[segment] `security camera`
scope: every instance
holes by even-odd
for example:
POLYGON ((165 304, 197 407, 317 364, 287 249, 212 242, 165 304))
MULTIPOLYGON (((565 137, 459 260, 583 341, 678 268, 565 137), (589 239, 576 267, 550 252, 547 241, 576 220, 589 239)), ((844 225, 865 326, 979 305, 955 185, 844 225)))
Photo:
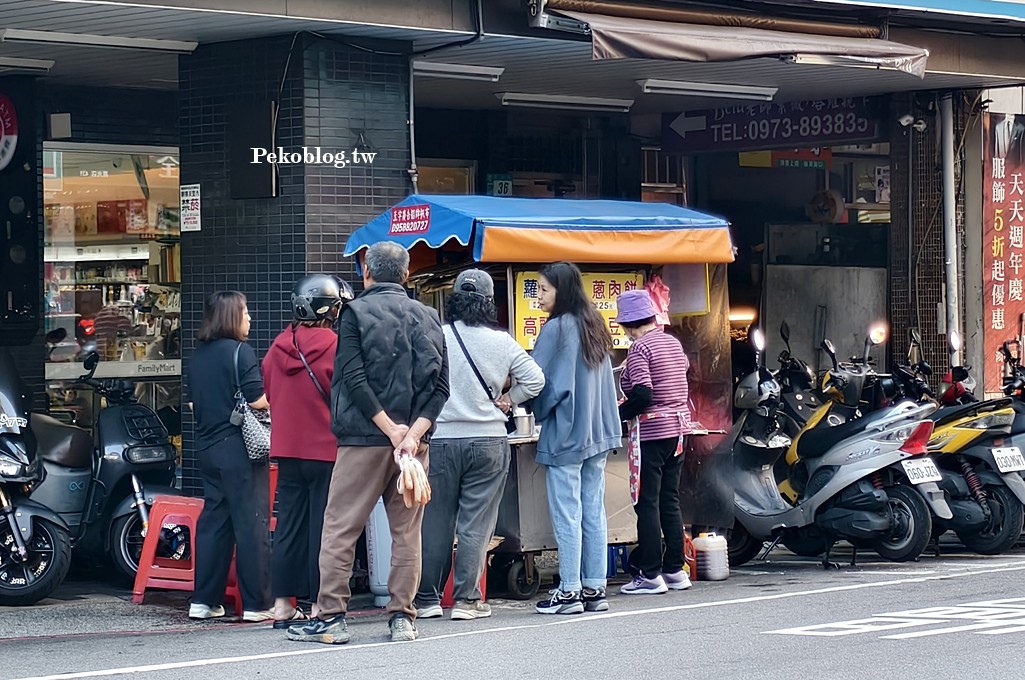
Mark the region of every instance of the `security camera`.
POLYGON ((907 127, 914 122, 914 118, 912 114, 908 113, 901 116, 898 119, 899 124, 903 127, 907 127))

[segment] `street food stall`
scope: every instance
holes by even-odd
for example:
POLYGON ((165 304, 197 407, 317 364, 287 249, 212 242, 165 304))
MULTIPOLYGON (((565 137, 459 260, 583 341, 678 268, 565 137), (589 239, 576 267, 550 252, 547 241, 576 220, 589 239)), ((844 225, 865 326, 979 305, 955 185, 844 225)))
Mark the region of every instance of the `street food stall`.
MULTIPOLYGON (((692 400, 698 407, 694 415, 708 428, 728 429, 729 407, 721 408, 719 394, 730 391, 728 311, 725 294, 713 294, 713 285, 725 290, 725 265, 735 258, 727 220, 670 204, 604 200, 532 199, 461 195, 411 195, 352 234, 345 246, 345 256, 354 256, 361 272, 363 251, 376 242, 393 241, 410 251, 410 283, 417 298, 444 313, 444 303, 458 272, 472 265, 489 271, 494 280, 500 322, 529 352, 546 318, 536 302, 538 271, 543 263, 571 260, 583 270, 585 286, 612 332, 615 349, 614 365, 623 360, 629 342, 614 321, 618 293, 656 284, 671 291, 665 313, 671 321, 670 333, 679 330, 691 361, 692 400), (701 411, 701 390, 717 393, 706 402, 715 405, 713 414, 701 411)), ((505 539, 496 549, 491 569, 501 572, 503 588, 513 596, 532 597, 538 588, 533 556, 557 548, 548 512, 544 469, 534 461, 539 427, 530 435, 510 435, 513 458, 495 533, 505 539)), ((629 468, 624 445, 611 454, 605 471, 609 545, 636 543, 636 521, 629 490, 629 468)), ((710 488, 729 495, 715 504, 732 508, 732 491, 713 483, 710 488)))

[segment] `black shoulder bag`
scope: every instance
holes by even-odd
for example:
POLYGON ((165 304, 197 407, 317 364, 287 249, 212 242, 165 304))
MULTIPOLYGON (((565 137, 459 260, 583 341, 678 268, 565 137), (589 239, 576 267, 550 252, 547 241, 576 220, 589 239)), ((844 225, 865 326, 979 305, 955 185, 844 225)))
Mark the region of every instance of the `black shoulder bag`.
MULTIPOLYGON (((471 369, 488 396, 493 405, 501 411, 496 402, 496 398, 493 391, 486 382, 477 368, 466 347, 458 331, 454 322, 453 322, 450 327, 471 369)), ((515 422, 513 418, 513 409, 507 414, 502 413, 507 416, 506 425, 507 434, 515 431, 515 422)))
POLYGON ((330 409, 330 399, 328 395, 317 379, 308 362, 298 345, 295 329, 293 326, 292 331, 293 344, 298 353, 301 360, 316 388, 330 409))

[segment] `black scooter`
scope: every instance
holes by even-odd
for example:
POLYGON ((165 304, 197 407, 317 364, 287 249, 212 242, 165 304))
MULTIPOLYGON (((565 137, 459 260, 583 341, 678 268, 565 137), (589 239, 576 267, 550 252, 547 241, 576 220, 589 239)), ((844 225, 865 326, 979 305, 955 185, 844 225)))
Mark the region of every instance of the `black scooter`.
MULTIPOLYGON (((100 361, 97 353, 89 353, 83 363, 87 372, 75 384, 90 388, 108 404, 99 412, 93 438, 86 431, 41 414, 31 414, 30 427, 36 438, 46 478, 32 489, 30 498, 57 512, 69 528, 76 553, 109 557, 119 576, 134 580, 145 534, 148 530, 148 510, 157 496, 182 494, 174 488, 177 452, 169 440, 167 430, 154 411, 136 400, 132 383, 121 380, 98 380, 93 377, 100 361)), ((171 558, 183 558, 188 545, 183 528, 174 526, 161 529, 159 555, 171 558)))
POLYGON ((8 352, 0 352, 0 606, 30 605, 48 596, 62 584, 69 570, 71 561, 71 533, 64 519, 51 509, 28 497, 44 478, 45 470, 37 454, 37 441, 30 423, 31 398, 16 369, 16 364, 8 352))

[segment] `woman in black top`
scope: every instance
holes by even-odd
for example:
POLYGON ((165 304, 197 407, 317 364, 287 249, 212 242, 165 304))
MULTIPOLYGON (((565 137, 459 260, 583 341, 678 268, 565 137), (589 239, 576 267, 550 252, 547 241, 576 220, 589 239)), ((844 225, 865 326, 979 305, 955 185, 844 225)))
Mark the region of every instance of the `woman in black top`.
POLYGON ((199 342, 189 361, 189 388, 193 398, 197 466, 203 483, 205 503, 197 525, 195 587, 189 614, 194 620, 225 616, 222 603, 233 550, 236 554, 236 569, 243 605, 243 620, 255 622, 273 619, 269 583, 269 482, 267 462, 252 462, 248 456, 240 428, 230 423, 236 391, 234 356, 237 348, 239 382, 244 399, 255 409, 267 409, 260 368, 254 350, 246 343, 251 321, 245 296, 238 291, 221 291, 208 296, 204 309, 204 319, 197 336, 199 342))

